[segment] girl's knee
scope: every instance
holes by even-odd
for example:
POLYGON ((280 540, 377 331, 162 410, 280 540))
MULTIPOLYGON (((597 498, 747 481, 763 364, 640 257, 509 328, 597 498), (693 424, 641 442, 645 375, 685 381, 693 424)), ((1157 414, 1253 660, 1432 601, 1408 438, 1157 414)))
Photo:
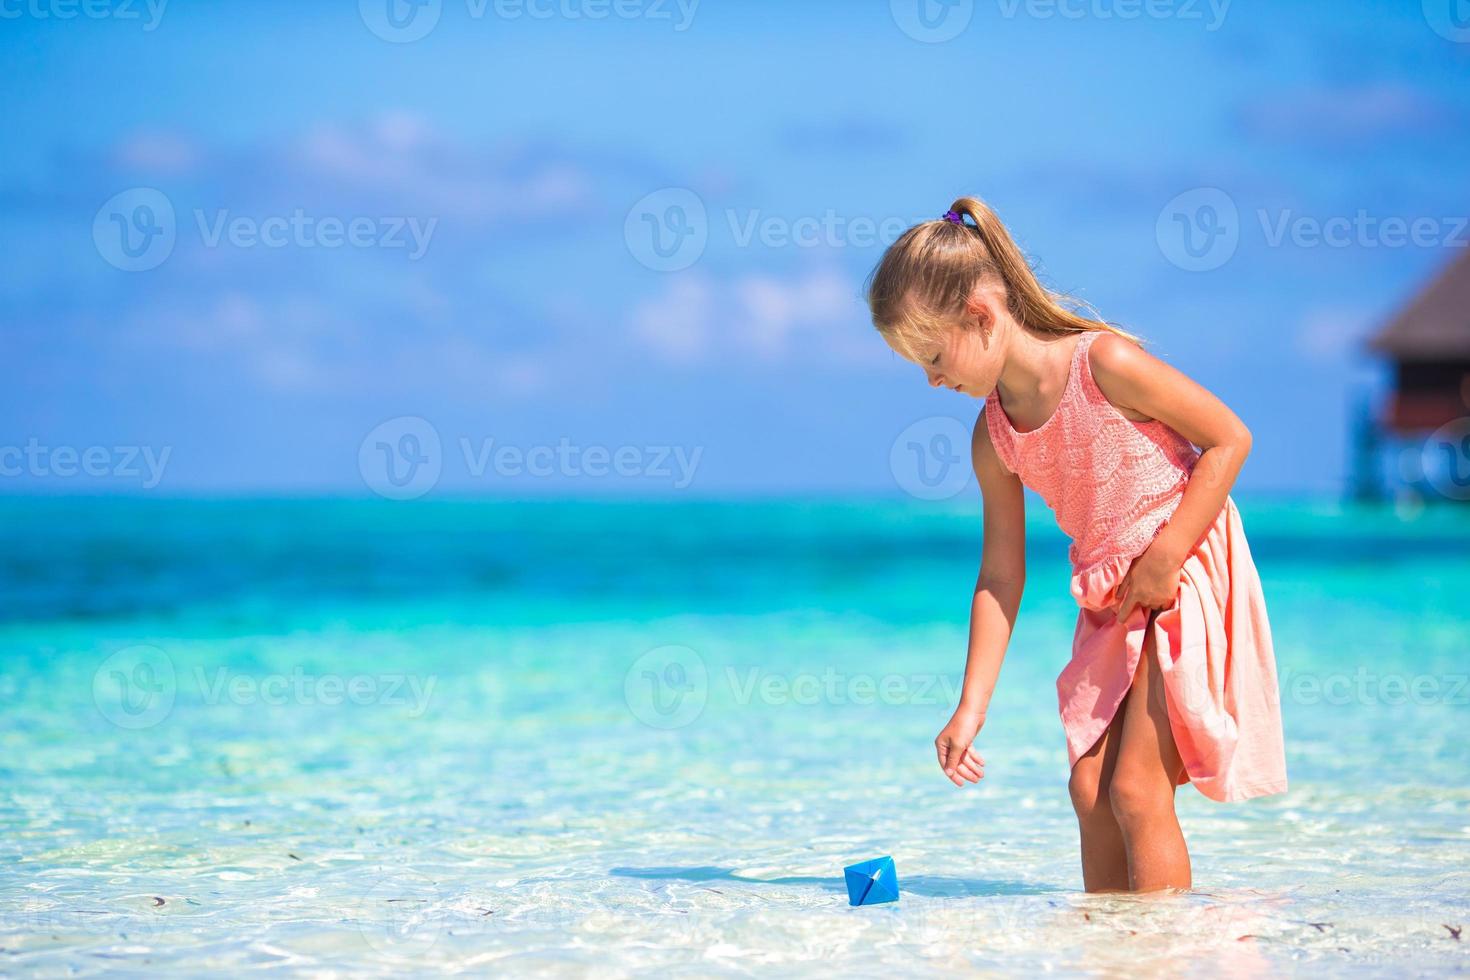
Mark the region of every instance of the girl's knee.
POLYGON ((1110 819, 1109 802, 1100 784, 1101 767, 1080 763, 1073 767, 1069 781, 1069 792, 1073 806, 1079 820, 1085 824, 1104 816, 1110 819))
POLYGON ((1113 816, 1123 825, 1145 821, 1172 812, 1174 804, 1174 787, 1158 773, 1143 773, 1131 771, 1120 765, 1115 771, 1108 787, 1108 800, 1113 816))

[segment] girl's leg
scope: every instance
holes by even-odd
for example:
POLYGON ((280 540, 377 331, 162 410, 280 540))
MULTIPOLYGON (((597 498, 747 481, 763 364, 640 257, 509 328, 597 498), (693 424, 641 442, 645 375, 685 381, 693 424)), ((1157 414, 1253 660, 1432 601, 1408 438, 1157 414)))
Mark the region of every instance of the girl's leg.
POLYGON ((1069 779, 1069 790, 1079 824, 1084 889, 1089 892, 1127 891, 1129 887, 1127 856, 1121 831, 1109 801, 1109 783, 1116 758, 1127 695, 1108 728, 1087 753, 1078 759, 1069 779))
POLYGON ((1109 789, 1109 799, 1126 844, 1130 887, 1136 891, 1192 887, 1190 860, 1174 807, 1177 778, 1184 767, 1169 725, 1166 698, 1155 647, 1151 613, 1142 656, 1126 699, 1132 706, 1124 720, 1109 789))

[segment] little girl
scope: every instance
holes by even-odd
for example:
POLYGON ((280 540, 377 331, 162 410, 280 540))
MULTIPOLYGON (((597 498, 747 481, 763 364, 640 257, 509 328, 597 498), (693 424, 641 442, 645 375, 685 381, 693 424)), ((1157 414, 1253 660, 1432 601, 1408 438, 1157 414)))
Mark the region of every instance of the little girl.
POLYGON ((1287 788, 1278 685, 1265 601, 1237 508, 1228 493, 1251 446, 1251 434, 1236 415, 1206 389, 1143 350, 1137 337, 1073 311, 1041 285, 998 217, 980 200, 962 197, 943 218, 914 225, 889 247, 870 279, 868 300, 876 327, 894 351, 923 368, 930 383, 985 400, 972 438, 972 457, 984 504, 982 564, 973 597, 965 678, 958 709, 935 741, 941 768, 958 787, 983 778, 984 760, 971 748, 986 715, 1021 599, 1025 574, 1023 484, 1041 495, 1070 539, 1071 591, 1080 608, 1070 660, 1056 681, 1071 770, 1069 789, 1080 827, 1083 884, 1089 892, 1191 888, 1190 860, 1174 808, 1176 785, 1191 781, 1207 798, 1223 802, 1281 793, 1287 788))

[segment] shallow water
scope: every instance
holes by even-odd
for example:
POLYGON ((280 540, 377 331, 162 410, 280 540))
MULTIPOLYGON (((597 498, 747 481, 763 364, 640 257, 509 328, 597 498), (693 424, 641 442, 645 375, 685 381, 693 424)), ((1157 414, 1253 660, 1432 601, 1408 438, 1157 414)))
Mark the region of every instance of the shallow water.
POLYGON ((859 976, 1038 972, 1124 974, 1464 972, 1470 915, 1470 657, 1470 512, 1431 509, 1416 516, 1237 498, 1273 617, 1292 782, 1288 794, 1221 806, 1182 786, 1178 803, 1193 859, 1195 890, 1187 895, 1089 896, 1082 892, 1054 680, 1068 652, 1076 611, 1067 592, 1066 541, 1034 507, 1028 593, 979 749, 988 762, 985 782, 958 790, 937 771, 931 740, 948 717, 963 666, 967 596, 978 562, 978 517, 965 508, 901 503, 637 503, 0 501, 0 973, 57 975, 261 970, 394 974, 410 970, 620 975, 762 975, 810 968, 859 976), (890 906, 848 908, 841 867, 883 853, 895 857, 903 898, 890 906))

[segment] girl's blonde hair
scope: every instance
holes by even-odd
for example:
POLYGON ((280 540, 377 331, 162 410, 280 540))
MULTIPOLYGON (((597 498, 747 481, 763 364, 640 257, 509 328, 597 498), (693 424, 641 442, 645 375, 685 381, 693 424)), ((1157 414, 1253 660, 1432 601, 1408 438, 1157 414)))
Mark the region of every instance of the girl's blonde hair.
POLYGON ((1051 334, 1104 330, 1116 333, 1143 347, 1144 341, 1111 323, 1081 314, 1080 310, 1096 311, 1086 304, 1050 290, 1038 280, 1026 258, 994 211, 977 197, 961 197, 950 207, 960 222, 945 217, 913 225, 888 248, 867 281, 867 299, 875 327, 893 348, 913 361, 925 363, 955 323, 976 284, 993 284, 1003 288, 1009 313, 1025 328, 1051 334), (962 223, 966 215, 974 224, 962 223))

